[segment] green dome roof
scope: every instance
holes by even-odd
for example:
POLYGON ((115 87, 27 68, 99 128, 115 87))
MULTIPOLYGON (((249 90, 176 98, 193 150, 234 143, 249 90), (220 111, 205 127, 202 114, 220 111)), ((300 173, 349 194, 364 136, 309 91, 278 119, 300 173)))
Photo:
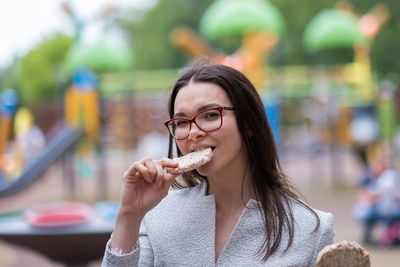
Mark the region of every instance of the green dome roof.
POLYGON ((358 22, 356 17, 343 11, 336 9, 326 9, 317 14, 309 23, 304 31, 303 42, 306 49, 311 52, 315 52, 326 49, 333 48, 339 48, 352 47, 357 42, 367 42, 367 40, 361 33, 358 27, 358 22))
POLYGON ((92 45, 88 45, 80 44, 74 45, 69 51, 66 57, 66 66, 68 70, 72 71, 77 68, 81 67, 85 67, 93 71, 106 71, 113 70, 111 71, 126 70, 133 68, 133 54, 131 50, 127 47, 114 46, 101 42, 99 42, 92 45))
POLYGON ((216 39, 220 37, 231 36, 240 36, 244 33, 251 30, 266 30, 280 34, 285 31, 285 25, 283 17, 278 9, 268 1, 264 0, 249 0, 245 1, 233 0, 216 0, 205 12, 200 21, 200 33, 204 36, 210 39, 216 39))

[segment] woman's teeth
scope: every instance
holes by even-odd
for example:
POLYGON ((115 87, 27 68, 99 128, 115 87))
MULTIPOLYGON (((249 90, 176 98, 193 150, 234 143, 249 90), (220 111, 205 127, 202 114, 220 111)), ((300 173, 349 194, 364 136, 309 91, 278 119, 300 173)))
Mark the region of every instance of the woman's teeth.
POLYGON ((191 152, 200 151, 205 150, 203 149, 211 148, 211 150, 213 150, 217 147, 213 146, 209 146, 211 147, 203 147, 197 148, 191 151, 191 152))

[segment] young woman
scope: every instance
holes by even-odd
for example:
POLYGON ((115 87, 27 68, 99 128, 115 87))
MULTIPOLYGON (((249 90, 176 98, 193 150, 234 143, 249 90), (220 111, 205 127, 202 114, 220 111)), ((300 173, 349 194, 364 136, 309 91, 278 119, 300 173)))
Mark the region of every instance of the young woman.
POLYGON ((102 266, 299 266, 314 266, 319 251, 334 241, 333 215, 312 209, 301 201, 281 169, 273 137, 262 102, 251 82, 240 72, 223 65, 208 64, 200 66, 191 66, 184 71, 173 87, 169 103, 169 114, 172 119, 165 123, 171 133, 169 158, 155 160, 148 157, 132 164, 125 174, 120 205, 113 234, 107 245, 102 266), (179 165, 172 160, 175 142, 178 156, 211 146, 213 153, 211 161, 194 171, 179 176, 166 172, 164 168, 173 168, 179 165), (171 185, 179 190, 169 191, 171 185))

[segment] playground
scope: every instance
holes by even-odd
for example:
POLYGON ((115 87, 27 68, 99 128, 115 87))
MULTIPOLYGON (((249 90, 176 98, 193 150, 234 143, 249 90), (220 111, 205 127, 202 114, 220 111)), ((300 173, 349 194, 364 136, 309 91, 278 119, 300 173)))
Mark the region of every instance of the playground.
MULTIPOLYGON (((106 31, 96 42, 86 43, 83 37, 90 24, 111 20, 118 12, 118 8, 110 6, 89 20, 81 17, 67 1, 61 6, 76 31, 63 51, 49 94, 43 80, 38 87, 16 83, 16 87, 0 87, 0 266, 100 266, 105 245, 111 234, 119 200, 123 174, 132 162, 148 155, 154 158, 166 157, 168 149, 168 132, 163 123, 167 118, 167 95, 183 64, 176 67, 147 69, 140 69, 141 55, 126 43, 110 42, 106 31)), ((380 224, 372 231, 373 243, 364 242, 362 224, 354 218, 353 208, 359 200, 360 185, 366 172, 377 161, 385 159, 391 169, 400 172, 400 88, 396 80, 380 79, 374 66, 379 34, 391 25, 392 15, 386 3, 378 3, 361 12, 350 3, 342 1, 321 7, 307 22, 301 32, 301 44, 308 59, 302 64, 269 64, 285 51, 291 31, 285 12, 277 8, 274 1, 258 0, 247 2, 227 0, 216 0, 209 3, 193 25, 178 23, 168 31, 166 39, 177 54, 187 61, 207 57, 208 61, 230 66, 241 71, 249 77, 261 96, 277 145, 283 170, 312 207, 334 214, 336 231, 335 242, 350 240, 359 242, 370 254, 371 266, 395 266, 400 258, 400 231, 389 241, 381 241, 387 230, 380 224), (325 63, 324 56, 344 51, 351 55, 346 62, 325 63)), ((30 75, 40 77, 32 67, 30 75)))

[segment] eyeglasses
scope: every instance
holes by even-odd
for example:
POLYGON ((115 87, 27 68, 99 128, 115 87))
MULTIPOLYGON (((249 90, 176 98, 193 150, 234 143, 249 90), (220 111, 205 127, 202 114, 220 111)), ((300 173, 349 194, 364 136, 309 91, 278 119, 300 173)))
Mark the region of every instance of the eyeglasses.
POLYGON ((195 123, 198 128, 202 131, 206 132, 210 132, 215 131, 221 128, 223 122, 222 115, 222 110, 234 110, 234 107, 214 107, 200 112, 191 119, 183 118, 176 118, 166 121, 164 124, 168 129, 170 133, 176 140, 180 140, 184 139, 188 137, 190 132, 192 123, 195 123))

